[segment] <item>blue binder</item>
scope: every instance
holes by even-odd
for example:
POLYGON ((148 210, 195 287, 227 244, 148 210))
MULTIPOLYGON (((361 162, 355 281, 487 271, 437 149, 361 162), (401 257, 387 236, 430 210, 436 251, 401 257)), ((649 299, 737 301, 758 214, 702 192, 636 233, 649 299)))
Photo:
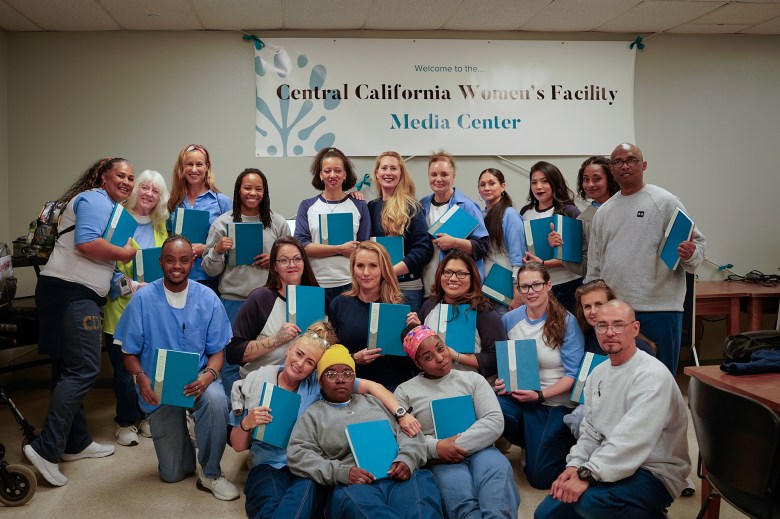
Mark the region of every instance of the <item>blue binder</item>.
POLYGON ((480 223, 465 210, 457 205, 453 205, 435 222, 429 227, 428 232, 434 239, 438 237, 437 234, 443 233, 456 238, 466 239, 480 223))
POLYGON ((406 317, 411 311, 411 306, 403 304, 371 303, 369 311, 369 325, 367 341, 367 348, 382 348, 381 354, 406 357, 401 340, 401 333, 406 326, 406 317))
POLYGON ((513 291, 514 283, 512 271, 498 264, 493 264, 490 271, 483 282, 482 291, 489 298, 505 306, 509 306, 512 300, 514 295, 513 291))
POLYGON ((173 234, 184 236, 193 243, 200 243, 205 244, 206 242, 210 225, 209 221, 210 215, 208 211, 183 208, 177 208, 173 216, 173 234))
POLYGON ((287 322, 295 324, 304 332, 313 322, 320 321, 325 320, 325 289, 320 287, 292 285, 287 285, 286 290, 286 302, 287 322))
POLYGON ((121 204, 115 203, 113 207, 109 223, 103 234, 103 238, 112 244, 120 247, 124 247, 129 239, 133 236, 138 224, 136 220, 121 204))
POLYGON ((552 216, 531 220, 524 220, 524 225, 527 247, 533 254, 546 261, 547 260, 555 259, 555 249, 549 245, 548 236, 551 231, 550 226, 551 223, 556 224, 556 216, 552 216))
POLYGON ((133 266, 133 279, 139 282, 150 283, 163 277, 162 267, 160 265, 161 247, 156 247, 152 248, 137 250, 133 266))
POLYGON ((603 355, 597 354, 590 352, 586 352, 582 362, 569 399, 580 404, 584 404, 584 389, 588 378, 595 367, 608 360, 608 357, 603 355))
POLYGON ((278 447, 286 449, 293 428, 296 422, 301 402, 301 396, 297 393, 285 389, 265 381, 260 398, 259 405, 269 407, 273 420, 269 423, 256 426, 252 434, 253 439, 278 447))
POLYGON ((582 263, 582 246, 583 228, 581 220, 576 219, 562 215, 556 215, 556 231, 561 234, 563 243, 562 246, 555 248, 555 258, 574 263, 582 263))
POLYGON ((404 256, 404 236, 372 236, 369 240, 379 243, 387 250, 391 260, 392 265, 395 265, 403 260, 404 256))
POLYGON ((336 213, 332 214, 319 214, 320 232, 320 243, 330 245, 339 245, 355 240, 355 235, 353 225, 353 217, 352 213, 336 213))
POLYGON ((523 390, 541 390, 538 362, 536 340, 518 340, 496 341, 495 345, 498 371, 498 378, 504 380, 506 391, 523 390))
POLYGON ((227 264, 233 267, 241 265, 253 265, 256 256, 262 254, 263 250, 263 224, 260 222, 231 222, 227 224, 227 237, 232 238, 235 247, 227 252, 227 264))
POLYGON ((185 396, 184 387, 197 379, 200 355, 196 353, 162 349, 156 349, 154 360, 154 375, 152 381, 152 388, 162 405, 170 405, 188 408, 194 408, 195 396, 185 396))
POLYGON ((431 414, 434 426, 434 434, 437 439, 445 439, 464 432, 472 425, 476 422, 476 415, 472 397, 471 395, 464 395, 455 397, 433 400, 430 403, 431 414))
POLYGON ((388 478, 387 473, 390 469, 398 454, 398 443, 388 420, 379 420, 350 424, 345 429, 346 437, 356 465, 372 474, 377 479, 388 478))
POLYGON ((439 303, 439 312, 436 323, 436 329, 439 336, 446 345, 461 353, 475 353, 477 312, 467 304, 453 305, 439 303))
POLYGON ((661 259, 670 270, 674 271, 679 264, 680 260, 677 249, 681 243, 690 239, 693 231, 694 223, 681 209, 676 208, 668 225, 661 245, 661 249, 659 255, 661 259))

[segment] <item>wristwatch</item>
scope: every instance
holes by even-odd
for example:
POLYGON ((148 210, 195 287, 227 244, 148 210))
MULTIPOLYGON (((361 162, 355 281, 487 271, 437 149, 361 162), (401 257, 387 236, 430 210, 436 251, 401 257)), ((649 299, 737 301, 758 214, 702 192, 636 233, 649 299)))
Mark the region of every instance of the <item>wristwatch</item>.
POLYGON ((141 374, 146 374, 145 371, 141 370, 138 371, 132 374, 133 381, 134 385, 137 385, 138 384, 137 377, 141 374))
POLYGON ((589 469, 583 466, 577 469, 577 475, 580 480, 588 482, 590 484, 596 483, 596 480, 589 469))
POLYGON ((538 398, 537 402, 541 404, 542 403, 546 400, 541 390, 535 390, 538 396, 538 398))
POLYGON ((397 420, 398 419, 399 419, 412 411, 413 408, 411 407, 407 409, 404 408, 400 406, 395 410, 394 414, 397 420))

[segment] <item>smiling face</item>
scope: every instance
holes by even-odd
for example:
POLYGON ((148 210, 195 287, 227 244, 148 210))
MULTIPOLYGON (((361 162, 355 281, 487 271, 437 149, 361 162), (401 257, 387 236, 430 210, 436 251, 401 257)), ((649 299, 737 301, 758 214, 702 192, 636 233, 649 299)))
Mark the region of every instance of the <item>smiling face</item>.
POLYGON ((378 166, 375 172, 375 176, 379 187, 383 195, 385 194, 390 195, 394 192, 400 181, 401 177, 401 170, 400 161, 395 156, 386 155, 381 158, 378 166))
POLYGON ((160 190, 151 182, 143 182, 136 187, 138 191, 134 210, 138 215, 147 216, 154 210, 160 198, 160 190))
POLYGON ((530 181, 532 193, 538 202, 538 207, 541 209, 547 209, 552 206, 553 194, 553 188, 544 172, 536 170, 532 172, 530 181))
POLYGON ((440 281, 444 295, 444 301, 449 304, 452 304, 468 292, 472 282, 471 274, 466 263, 460 259, 451 259, 445 265, 442 271, 440 281), (459 274, 464 279, 459 279, 459 274))
POLYGON ((102 186, 113 201, 118 203, 126 199, 132 191, 134 186, 134 174, 132 166, 126 162, 117 162, 111 170, 104 173, 103 178, 102 186))
POLYGON ((200 151, 195 150, 185 153, 182 174, 189 186, 205 186, 206 182, 206 177, 209 165, 204 154, 200 151))
POLYGON ((325 397, 329 402, 340 403, 346 402, 351 398, 354 385, 354 373, 351 367, 345 364, 336 364, 327 368, 326 373, 320 373, 320 386, 325 397), (342 376, 338 376, 331 380, 324 374, 330 372, 334 372, 338 374, 351 372, 353 379, 347 380, 342 376))
POLYGON ((610 198, 608 182, 607 177, 602 166, 597 164, 590 164, 584 168, 582 179, 582 187, 587 196, 599 203, 603 203, 610 198))
POLYGON ((381 284, 382 279, 379 256, 376 252, 362 249, 356 252, 353 272, 353 276, 362 292, 373 292, 378 290, 381 284))
POLYGON ((429 184, 437 199, 443 201, 449 198, 452 194, 454 189, 455 171, 451 163, 447 160, 438 160, 429 164, 428 172, 429 184))
POLYGON ((499 201, 506 188, 506 184, 500 182, 498 178, 493 174, 485 171, 479 178, 478 184, 479 194, 486 203, 488 207, 492 207, 495 203, 499 201))
POLYGON ((242 179, 240 189, 240 193, 241 213, 245 215, 255 215, 259 214, 260 206, 265 191, 262 179, 259 174, 253 173, 245 175, 242 179))
POLYGON ((600 290, 593 290, 581 296, 580 301, 584 317, 589 324, 594 327, 598 321, 598 313, 601 307, 609 300, 606 291, 598 289, 600 290))
POLYGON ((427 378, 438 379, 450 373, 452 366, 450 350, 438 336, 429 336, 420 345, 417 351, 414 361, 417 366, 425 373, 427 378))
POLYGON ((346 172, 343 160, 337 157, 326 157, 321 162, 320 173, 320 177, 324 184, 326 193, 327 192, 337 193, 342 191, 342 185, 347 177, 347 172, 346 172))
POLYGON ((292 382, 300 382, 309 376, 317 368, 317 363, 324 353, 323 349, 314 342, 303 335, 291 345, 286 354, 284 366, 285 377, 292 382))
POLYGON ((174 292, 179 292, 185 288, 187 283, 187 278, 192 267, 193 257, 192 247, 186 242, 182 240, 175 240, 165 244, 161 252, 160 262, 163 273, 165 287, 174 292))
POLYGON ((281 280, 287 285, 299 285, 303 274, 304 265, 302 256, 298 248, 293 245, 285 244, 279 247, 275 263, 273 267, 281 280), (287 263, 286 267, 283 263, 287 263))
POLYGON ((552 281, 545 282, 541 272, 529 270, 520 271, 517 278, 518 282, 518 288, 523 303, 533 310, 535 315, 543 314, 546 311, 549 299, 549 294, 552 289, 552 281), (538 286, 541 282, 541 290, 537 292, 533 289, 534 285, 538 286), (528 292, 523 293, 527 286, 528 292))

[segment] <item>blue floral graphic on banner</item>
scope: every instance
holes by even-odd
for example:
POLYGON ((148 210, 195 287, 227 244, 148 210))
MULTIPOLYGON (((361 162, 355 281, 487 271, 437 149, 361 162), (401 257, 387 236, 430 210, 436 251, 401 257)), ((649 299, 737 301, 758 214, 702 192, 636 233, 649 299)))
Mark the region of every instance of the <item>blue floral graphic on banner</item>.
POLYGON ((293 58, 284 47, 269 45, 259 50, 255 49, 255 69, 257 86, 256 101, 256 156, 279 157, 314 155, 324 148, 333 146, 336 141, 335 133, 328 131, 326 123, 329 113, 340 105, 341 99, 327 96, 323 99, 291 99, 290 88, 299 88, 323 91, 327 74, 326 66, 320 64, 310 65, 307 55, 299 53, 293 58), (260 95, 260 81, 278 81, 280 86, 273 91, 278 95, 264 97, 260 95))

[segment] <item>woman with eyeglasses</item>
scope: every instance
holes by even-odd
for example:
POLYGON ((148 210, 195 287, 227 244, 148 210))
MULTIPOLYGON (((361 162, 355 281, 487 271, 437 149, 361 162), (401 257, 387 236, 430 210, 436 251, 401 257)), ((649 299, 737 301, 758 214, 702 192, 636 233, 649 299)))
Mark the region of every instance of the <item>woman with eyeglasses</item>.
MULTIPOLYGON (((180 151, 173 169, 171 194, 168 204, 168 209, 172 217, 178 207, 189 209, 203 210, 209 212, 209 226, 220 216, 233 209, 231 201, 228 197, 220 192, 216 187, 209 154, 205 147, 196 144, 192 144, 185 147, 180 151)), ((192 243, 195 262, 189 277, 209 287, 218 294, 218 279, 206 273, 202 266, 202 258, 206 250, 206 245, 202 243, 192 243)))
POLYGON ((240 366, 240 375, 242 379, 251 372, 263 366, 277 365, 283 362, 289 344, 301 331, 296 325, 286 321, 286 286, 292 285, 319 286, 302 246, 296 239, 289 236, 283 236, 276 240, 270 250, 268 277, 264 287, 253 290, 237 312, 233 325, 233 337, 226 347, 226 362, 240 366))
POLYGON ((404 161, 397 152, 387 151, 377 157, 374 169, 374 180, 378 190, 378 197, 368 202, 368 207, 371 218, 372 228, 371 235, 379 237, 386 236, 402 236, 404 241, 403 258, 393 266, 393 272, 398 278, 400 288, 407 304, 411 306, 412 312, 417 312, 422 304, 423 294, 422 269, 431 260, 433 253, 433 246, 427 231, 428 227, 423 209, 415 197, 415 186, 404 161))
POLYGON ((477 371, 485 377, 495 375, 497 371, 496 363, 495 342, 505 340, 507 336, 500 317, 495 311, 492 303, 481 292, 482 282, 475 262, 471 255, 459 250, 449 252, 438 266, 430 297, 424 303, 419 313, 419 324, 425 324, 434 330, 438 329, 438 322, 441 304, 456 305, 467 305, 469 309, 476 311, 476 331, 474 353, 460 353, 450 348, 455 369, 477 371))
POLYGON ((440 496, 431 472, 422 467, 427 459, 425 441, 418 424, 413 436, 403 434, 393 415, 375 397, 355 392, 355 361, 344 346, 337 344, 330 347, 318 361, 317 370, 323 399, 311 405, 295 424, 288 446, 288 459, 291 472, 299 477, 310 478, 320 485, 333 487, 326 516, 334 518, 373 517, 391 519, 433 519, 442 517, 442 506, 440 496), (387 474, 374 474, 356 465, 345 430, 350 425, 387 419, 397 442, 397 453, 387 474))
MULTIPOLYGON (((415 370, 413 363, 406 357, 383 355, 380 348, 367 350, 370 308, 371 303, 403 304, 404 300, 387 251, 376 242, 367 241, 359 244, 350 258, 352 277, 351 289, 335 298, 328 307, 328 316, 336 331, 340 343, 348 348, 358 367, 358 375, 379 382, 392 391, 399 384, 414 376, 415 370)), ((417 317, 413 312, 407 316, 407 320, 417 317)))
MULTIPOLYGON (((253 429, 259 425, 270 423, 273 419, 273 409, 259 405, 264 383, 269 383, 296 393, 302 397, 298 412, 299 419, 308 407, 323 398, 316 370, 321 359, 336 338, 332 328, 328 323, 319 322, 311 325, 305 332, 295 339, 283 359, 283 365, 270 364, 250 373, 245 379, 236 382, 231 397, 231 407, 233 411, 229 441, 234 450, 240 452, 251 449, 252 465, 245 486, 247 516, 251 519, 259 517, 272 517, 301 519, 321 517, 326 495, 324 487, 307 477, 293 474, 288 467, 288 451, 251 438, 253 429)), ((381 385, 367 380, 354 379, 354 369, 349 380, 350 390, 360 394, 371 394, 394 413, 399 407, 397 399, 381 385)), ((413 437, 419 430, 419 423, 409 414, 399 420, 399 424, 413 437)))
MULTIPOLYGON (((291 235, 285 217, 271 211, 270 204, 270 195, 267 178, 259 169, 247 168, 238 175, 234 184, 233 203, 234 209, 218 217, 212 224, 209 231, 202 267, 206 274, 219 277, 219 295, 232 324, 242 304, 254 289, 265 285, 268 278, 270 263, 270 251, 277 238, 291 235), (227 236, 230 222, 258 222, 262 225, 263 251, 255 257, 251 265, 230 266, 226 258, 235 245, 233 239, 227 236)), ((239 368, 237 364, 226 363, 221 373, 222 383, 228 397, 233 384, 239 377, 239 368)))
POLYGON ((371 226, 370 218, 365 201, 356 199, 345 192, 356 185, 357 179, 352 162, 342 151, 336 148, 325 148, 318 153, 311 164, 312 186, 322 191, 320 195, 301 201, 296 218, 295 236, 303 245, 310 259, 318 281, 326 292, 326 303, 330 302, 338 295, 350 288, 350 275, 349 258, 359 243, 370 238, 371 226), (352 214, 352 239, 340 245, 321 244, 320 218, 343 213, 352 214))
POLYGON ((562 419, 576 407, 569 397, 584 354, 584 339, 575 317, 560 304, 552 293, 550 274, 541 263, 531 262, 520 267, 517 278, 517 287, 524 304, 503 316, 502 320, 510 340, 530 339, 535 341, 541 390, 517 390, 506 393, 504 380, 498 378, 495 383, 505 420, 504 436, 512 443, 525 449, 526 463, 524 470, 529 484, 535 488, 547 489, 564 469, 566 457, 575 439, 562 419))

